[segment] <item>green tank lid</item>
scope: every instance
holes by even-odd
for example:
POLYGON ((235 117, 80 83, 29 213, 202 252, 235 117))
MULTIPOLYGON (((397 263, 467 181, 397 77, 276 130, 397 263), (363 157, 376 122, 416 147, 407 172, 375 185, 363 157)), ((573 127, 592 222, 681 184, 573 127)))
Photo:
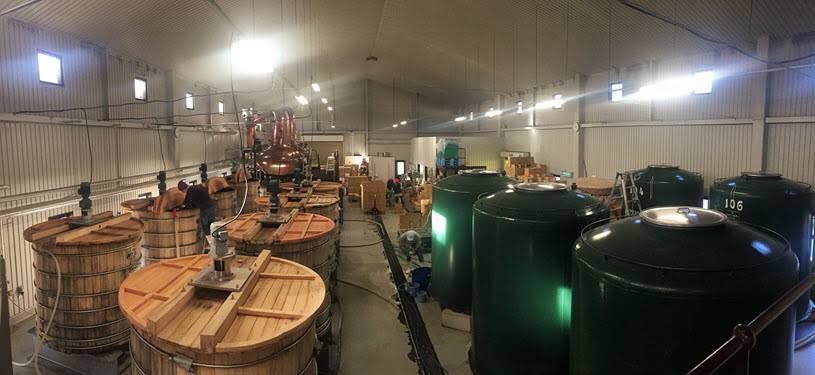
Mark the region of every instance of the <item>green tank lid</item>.
POLYGON ((498 189, 507 188, 511 188, 512 184, 516 183, 516 180, 506 177, 495 171, 485 170, 466 170, 458 174, 443 179, 434 185, 434 189, 442 189, 454 192, 476 192, 474 193, 492 192, 498 189))
POLYGON ((727 271, 754 267, 773 261, 789 252, 789 246, 783 238, 769 231, 759 231, 752 227, 733 222, 720 212, 696 207, 658 207, 645 210, 637 216, 613 222, 583 233, 580 239, 590 248, 604 255, 621 261, 646 267, 677 271, 727 271))
POLYGON ((764 172, 742 172, 739 176, 722 179, 717 180, 711 188, 725 191, 731 190, 748 192, 754 195, 761 195, 764 199, 768 198, 767 194, 783 197, 789 195, 800 195, 812 192, 811 185, 805 183, 783 178, 783 174, 764 172))
POLYGON ((510 218, 517 220, 545 221, 559 220, 564 216, 576 217, 597 215, 601 215, 603 210, 608 210, 601 202, 582 192, 569 190, 567 185, 559 183, 518 183, 509 188, 492 194, 476 202, 475 208, 486 213, 499 217, 510 218))
POLYGON ((658 164, 652 164, 646 168, 632 172, 637 188, 638 198, 643 209, 662 206, 701 206, 704 193, 704 182, 702 176, 696 173, 680 169, 678 165, 658 164))

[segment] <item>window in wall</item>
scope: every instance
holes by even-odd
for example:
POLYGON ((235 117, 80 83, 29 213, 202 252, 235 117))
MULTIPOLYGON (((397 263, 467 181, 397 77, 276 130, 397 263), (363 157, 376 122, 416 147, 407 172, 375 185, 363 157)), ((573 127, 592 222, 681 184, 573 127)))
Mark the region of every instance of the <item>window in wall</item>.
POLYGON ((188 92, 185 95, 185 105, 186 109, 191 110, 195 109, 194 108, 194 97, 192 93, 188 92))
POLYGON ((62 60, 60 56, 50 53, 42 51, 38 51, 37 55, 38 61, 39 78, 40 82, 58 85, 63 85, 62 64, 62 60))
POLYGON ((218 101, 218 112, 220 115, 224 115, 225 111, 224 101, 218 101))
POLYGON ((618 82, 619 83, 613 83, 609 85, 610 90, 609 91, 609 100, 612 102, 617 102, 622 101, 623 97, 623 84, 618 82))
POLYGON ((134 95, 135 99, 140 100, 147 101, 147 80, 140 78, 134 78, 134 95))
POLYGON ((562 109, 563 107, 563 97, 562 93, 558 93, 553 95, 553 109, 562 109))
POLYGON ((713 71, 703 71, 697 72, 693 74, 692 82, 693 86, 693 94, 708 94, 712 92, 713 81, 714 79, 714 75, 713 71))
POLYGON ((395 164, 396 164, 396 176, 401 176, 405 174, 406 173, 405 168, 406 170, 406 161, 404 160, 397 160, 395 164))

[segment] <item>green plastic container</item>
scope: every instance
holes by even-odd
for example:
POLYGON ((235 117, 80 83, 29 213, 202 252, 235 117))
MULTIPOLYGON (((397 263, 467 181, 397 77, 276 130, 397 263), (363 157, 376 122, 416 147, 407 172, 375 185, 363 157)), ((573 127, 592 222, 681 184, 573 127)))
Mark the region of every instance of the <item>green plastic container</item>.
MULTIPOLYGON (((700 208, 660 207, 644 210, 641 214, 607 224, 593 225, 586 229, 574 246, 571 358, 571 374, 685 374, 726 341, 737 324, 748 323, 796 283, 798 262, 788 243, 775 232, 733 221, 718 211, 700 208)), ((793 351, 794 309, 790 308, 757 337, 757 344, 750 353, 750 375, 789 375, 793 351)), ((731 360, 717 375, 735 374, 735 362, 731 360)))
POLYGON ((703 178, 699 174, 683 170, 677 166, 667 165, 649 165, 647 168, 635 171, 633 175, 642 209, 663 206, 686 206, 701 207, 703 202, 704 188, 703 178))
MULTIPOLYGON (((737 220, 771 229, 786 238, 799 261, 798 280, 800 281, 811 273, 812 242, 812 203, 815 196, 810 185, 782 178, 782 174, 755 172, 744 172, 740 176, 717 180, 710 188, 710 207, 720 211, 737 220)), ((809 296, 805 296, 797 303, 797 316, 799 320, 808 317, 810 310, 809 296)))
POLYGON ((444 179, 433 185, 432 226, 432 270, 430 290, 431 294, 442 306, 458 312, 469 313, 471 308, 472 268, 471 244, 472 238, 472 205, 481 195, 495 192, 502 189, 509 189, 516 181, 492 171, 467 171, 444 179))
POLYGON ((470 363, 473 372, 481 375, 500 374, 567 374, 571 307, 571 248, 583 227, 594 221, 609 218, 608 208, 599 201, 579 191, 567 189, 565 185, 554 183, 521 183, 511 189, 503 190, 478 200, 473 207, 473 287, 472 340, 470 363))

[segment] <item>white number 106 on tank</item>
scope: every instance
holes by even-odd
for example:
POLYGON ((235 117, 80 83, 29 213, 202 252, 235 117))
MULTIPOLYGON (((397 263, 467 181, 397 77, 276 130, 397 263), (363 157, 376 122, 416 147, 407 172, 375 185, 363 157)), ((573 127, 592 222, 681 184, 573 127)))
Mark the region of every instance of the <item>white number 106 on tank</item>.
POLYGON ((737 211, 742 211, 743 209, 743 202, 742 200, 728 199, 724 199, 724 208, 729 209, 734 209, 737 211))

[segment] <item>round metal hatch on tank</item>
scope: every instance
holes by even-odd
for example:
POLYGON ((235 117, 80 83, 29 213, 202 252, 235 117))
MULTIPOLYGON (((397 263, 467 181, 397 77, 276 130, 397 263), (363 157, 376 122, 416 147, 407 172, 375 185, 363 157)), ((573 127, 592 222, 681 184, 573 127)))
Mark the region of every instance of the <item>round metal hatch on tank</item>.
POLYGON ((471 245, 472 241, 472 205, 482 195, 511 187, 516 181, 493 171, 473 170, 445 178, 433 185, 432 230, 432 258, 431 293, 443 308, 447 308, 460 312, 469 313, 471 307, 472 267, 471 245))
MULTIPOLYGON (((574 246, 572 286, 571 374, 684 374, 729 339, 734 326, 751 321, 796 283, 798 262, 786 241, 775 232, 739 223, 714 210, 683 207, 660 207, 644 210, 641 214, 606 224, 600 222, 586 228, 574 246)), ((794 310, 790 308, 757 337, 757 343, 750 353, 750 375, 788 375, 791 369, 794 310)), ((737 358, 719 370, 716 374, 735 374, 737 358)))
POLYGON ((608 208, 599 201, 580 191, 567 189, 565 185, 557 183, 521 183, 478 200, 473 207, 473 283, 471 368, 479 375, 502 374, 567 374, 571 307, 571 247, 584 226, 595 221, 608 218, 608 208))
POLYGON ((658 164, 632 172, 637 187, 638 195, 642 209, 661 206, 688 206, 701 207, 704 193, 704 182, 702 176, 696 173, 680 169, 678 166, 658 164))
MULTIPOLYGON (((811 274, 812 240, 813 210, 812 206, 815 196, 810 185, 783 178, 781 174, 760 172, 744 172, 740 176, 717 180, 710 188, 710 207, 720 211, 740 221, 768 228, 785 237, 799 260, 798 281, 811 274)), ((797 303, 797 319, 804 319, 809 315, 810 307, 809 298, 805 296, 797 303)))

